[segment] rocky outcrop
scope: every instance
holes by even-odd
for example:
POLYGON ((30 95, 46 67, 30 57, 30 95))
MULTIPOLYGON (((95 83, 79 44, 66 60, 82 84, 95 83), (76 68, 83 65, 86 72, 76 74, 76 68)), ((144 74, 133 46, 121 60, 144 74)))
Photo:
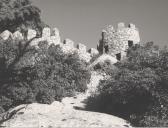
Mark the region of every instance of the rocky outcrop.
POLYGON ((25 105, 21 105, 9 111, 4 117, 6 120, 5 122, 1 122, 1 126, 3 126, 9 128, 24 128, 22 127, 31 128, 53 128, 57 127, 61 128, 70 127, 81 127, 88 128, 93 127, 98 128, 96 127, 115 128, 122 128, 131 127, 129 123, 126 121, 120 118, 110 115, 96 112, 86 111, 85 110, 85 102, 84 102, 90 94, 96 90, 98 84, 101 79, 104 79, 104 76, 96 72, 92 72, 91 81, 88 85, 88 90, 84 93, 80 93, 78 94, 74 97, 68 97, 64 98, 61 102, 57 101, 53 102, 51 105, 34 103, 33 104, 25 105))
POLYGON ((53 128, 57 127, 61 128, 70 127, 86 127, 84 128, 93 127, 99 127, 114 128, 118 128, 129 127, 129 124, 124 120, 120 118, 110 115, 101 113, 85 111, 78 110, 72 109, 57 101, 56 101, 51 104, 52 105, 40 104, 35 103, 28 105, 23 105, 19 106, 14 110, 25 107, 24 108, 17 112, 12 118, 5 122, 0 125, 9 128, 53 128))

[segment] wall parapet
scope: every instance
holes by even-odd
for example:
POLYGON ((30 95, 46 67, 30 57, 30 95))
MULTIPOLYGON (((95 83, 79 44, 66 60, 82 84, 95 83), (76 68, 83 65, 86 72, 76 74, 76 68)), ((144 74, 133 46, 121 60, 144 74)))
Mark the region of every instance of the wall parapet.
POLYGON ((62 43, 61 40, 61 39, 59 31, 57 28, 50 29, 49 27, 44 28, 42 31, 42 35, 39 37, 37 37, 37 33, 36 31, 32 29, 28 29, 26 36, 22 36, 25 35, 18 31, 11 33, 10 31, 6 30, 0 34, 0 38, 4 40, 9 40, 7 39, 11 38, 15 40, 29 40, 33 39, 30 44, 32 46, 38 47, 39 42, 46 41, 47 41, 49 45, 53 44, 58 45, 60 45, 64 53, 68 53, 77 52, 81 59, 82 59, 88 62, 89 62, 92 56, 99 54, 108 53, 112 55, 112 56, 120 54, 122 54, 120 58, 121 58, 126 55, 125 54, 124 52, 127 50, 130 45, 135 44, 139 44, 140 40, 139 32, 135 25, 131 23, 127 26, 122 22, 120 24, 119 22, 116 29, 111 25, 107 26, 107 28, 102 31, 102 38, 99 43, 97 49, 93 48, 92 48, 88 51, 87 52, 87 47, 83 44, 79 43, 75 48, 73 41, 69 39, 65 39, 62 43))
POLYGON ((0 38, 3 40, 8 40, 10 38, 14 40, 29 40, 33 39, 30 44, 32 46, 36 46, 34 47, 38 48, 38 44, 43 41, 47 41, 49 45, 53 44, 58 45, 60 45, 64 53, 68 53, 77 52, 80 58, 86 61, 87 62, 89 62, 94 53, 95 54, 99 54, 97 50, 97 52, 87 52, 87 48, 84 44, 80 43, 75 47, 73 41, 69 39, 65 39, 62 43, 61 40, 61 39, 59 31, 57 28, 51 29, 47 27, 42 30, 42 34, 41 37, 37 37, 37 34, 36 30, 30 29, 28 29, 26 36, 22 36, 25 34, 23 34, 19 31, 12 33, 10 31, 6 30, 0 34, 0 38))

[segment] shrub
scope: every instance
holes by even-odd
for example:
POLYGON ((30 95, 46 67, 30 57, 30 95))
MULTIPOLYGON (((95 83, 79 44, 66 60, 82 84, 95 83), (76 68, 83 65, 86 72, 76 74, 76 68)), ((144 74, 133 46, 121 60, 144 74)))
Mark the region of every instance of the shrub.
POLYGON ((11 40, 13 39, 10 39, 6 41, 2 41, 1 39, 0 46, 0 92, 0 99, 3 103, 1 104, 1 108, 2 107, 6 110, 13 106, 28 102, 24 99, 28 99, 27 98, 31 89, 29 85, 33 79, 34 74, 34 70, 31 64, 25 63, 23 62, 28 60, 27 56, 29 57, 33 56, 35 49, 28 47, 27 47, 30 42, 11 40))
POLYGON ((45 103, 50 103, 55 100, 60 100, 66 96, 70 96, 74 95, 76 91, 82 92, 86 90, 88 81, 90 80, 90 71, 86 68, 87 64, 80 60, 77 54, 64 54, 60 47, 54 45, 50 46, 47 45, 47 42, 43 42, 38 50, 33 47, 29 46, 30 41, 26 42, 27 41, 16 41, 9 39, 9 40, 0 42, 0 107, 6 111, 10 108, 21 104, 25 104, 34 102, 45 103))
MULTIPOLYGON (((136 72, 132 72, 128 70, 124 70, 120 71, 115 75, 108 80, 101 81, 101 82, 98 88, 99 93, 98 94, 98 101, 95 103, 98 103, 97 108, 103 112, 114 114, 121 117, 125 118, 129 118, 131 114, 139 114, 148 111, 152 105, 156 102, 156 97, 152 95, 154 95, 153 89, 156 83, 154 82, 158 79, 157 78, 150 69, 147 69, 142 71, 136 72), (141 79, 142 81, 139 80, 141 79)), ((93 97, 92 101, 93 103, 95 99, 93 97)), ((97 100, 97 95, 96 98, 97 100)))
POLYGON ((36 68, 39 80, 50 89, 57 90, 58 90, 58 94, 55 95, 56 100, 60 100, 60 97, 71 96, 73 95, 75 91, 79 91, 81 92, 85 91, 87 87, 87 83, 89 82, 90 78, 90 74, 89 70, 86 69, 86 63, 82 62, 79 58, 77 54, 73 53, 74 54, 64 54, 59 46, 55 46, 53 45, 49 47, 47 51, 44 50, 40 51, 39 56, 40 54, 41 58, 36 64, 36 68))
POLYGON ((39 91, 37 94, 36 98, 37 102, 46 104, 50 104, 55 100, 54 97, 54 90, 41 90, 43 91, 39 91))
POLYGON ((166 120, 168 120, 168 116, 164 113, 168 113, 168 107, 167 102, 168 104, 167 76, 168 70, 167 66, 168 62, 168 54, 167 49, 161 50, 159 49, 151 43, 147 43, 146 45, 142 46, 136 46, 129 49, 128 56, 127 60, 122 61, 114 65, 118 68, 117 72, 114 72, 109 79, 101 81, 98 87, 98 91, 94 94, 88 99, 87 108, 94 111, 98 111, 107 113, 115 115, 121 117, 130 121, 133 125, 138 126, 167 126, 167 123, 162 123, 166 120))
POLYGON ((112 63, 108 60, 104 61, 106 62, 100 62, 93 67, 94 71, 101 72, 99 73, 104 73, 108 75, 113 75, 115 71, 116 73, 118 69, 115 65, 111 64, 112 63))
MULTIPOLYGON (((87 64, 79 59, 78 55, 74 53, 65 55, 62 51, 60 47, 53 46, 48 46, 48 42, 43 42, 39 43, 39 48, 38 50, 33 47, 29 45, 33 39, 29 41, 21 40, 14 40, 10 38, 6 41, 0 40, 0 109, 5 111, 12 107, 23 104, 34 102, 46 103, 50 103, 54 100, 60 100, 66 96, 72 96, 77 91, 84 92, 90 79, 90 71, 86 69, 87 64)), ((17 29, 25 34, 28 28, 37 29, 37 35, 41 35, 41 31, 46 25, 41 20, 40 15, 40 11, 37 7, 33 6, 29 0, 10 0, 4 1, 0 1, 0 10, 1 26, 0 31, 9 30, 13 32, 17 29)))

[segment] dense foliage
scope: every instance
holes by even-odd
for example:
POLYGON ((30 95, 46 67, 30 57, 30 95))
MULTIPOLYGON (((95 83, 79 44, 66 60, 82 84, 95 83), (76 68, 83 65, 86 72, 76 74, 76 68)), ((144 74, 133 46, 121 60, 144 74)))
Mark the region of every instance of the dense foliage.
MULTIPOLYGON (((88 109, 96 111, 103 112, 119 116, 130 121, 133 125, 138 126, 168 126, 168 117, 166 113, 168 113, 168 48, 160 49, 151 42, 150 42, 142 46, 137 45, 133 47, 128 50, 128 57, 127 59, 117 63, 115 66, 118 68, 115 72, 111 71, 112 73, 110 78, 106 80, 101 81, 98 88, 98 92, 97 92, 90 97, 88 101, 88 109)), ((113 68, 109 68, 106 70, 113 70, 113 68)))
POLYGON ((31 28, 35 29, 40 33, 42 29, 45 25, 41 20, 40 15, 40 11, 36 6, 32 5, 30 1, 28 0, 0 0, 0 23, 1 27, 0 28, 0 32, 3 32, 4 30, 8 30, 12 32, 19 30, 23 32, 26 32, 27 28, 31 28))
POLYGON ((51 45, 46 51, 45 46, 46 48, 45 44, 43 48, 43 46, 41 46, 41 51, 40 49, 38 55, 36 58, 41 61, 38 61, 35 66, 38 76, 39 80, 38 78, 37 82, 39 85, 40 86, 47 86, 48 89, 55 90, 57 95, 55 95, 55 99, 59 100, 61 97, 68 96, 72 95, 75 91, 77 91, 81 92, 86 90, 87 86, 86 86, 90 79, 90 71, 86 68, 87 66, 87 64, 81 60, 80 61, 79 57, 77 53, 68 54, 68 55, 63 53, 60 47, 60 46, 51 45))
POLYGON ((80 60, 77 54, 64 54, 59 46, 52 45, 48 46, 47 42, 41 42, 39 45, 39 50, 29 46, 30 40, 29 42, 25 41, 18 41, 10 39, 6 41, 0 41, 0 102, 1 112, 5 111, 12 107, 22 104, 35 102, 44 103, 50 103, 55 100, 60 100, 64 97, 73 95, 77 91, 81 92, 86 90, 86 86, 89 81, 90 77, 90 72, 86 68, 86 63, 80 60))
MULTIPOLYGON (((29 41, 23 40, 15 40, 9 39, 6 41, 0 40, 0 113, 18 105, 22 104, 35 102, 44 103, 50 103, 55 100, 60 100, 64 97, 73 95, 77 91, 85 91, 86 86, 90 79, 90 72, 86 68, 87 64, 79 59, 78 55, 75 53, 67 55, 63 53, 60 47, 54 45, 48 46, 47 42, 43 42, 39 43, 39 49, 34 48, 29 45, 33 39, 29 41)), ((0 32, 7 30, 13 32, 18 30, 26 34, 28 28, 36 29, 39 35, 41 31, 45 24, 41 21, 40 14, 40 10, 36 6, 32 5, 29 0, 0 0, 0 26, 1 24, 0 32)))

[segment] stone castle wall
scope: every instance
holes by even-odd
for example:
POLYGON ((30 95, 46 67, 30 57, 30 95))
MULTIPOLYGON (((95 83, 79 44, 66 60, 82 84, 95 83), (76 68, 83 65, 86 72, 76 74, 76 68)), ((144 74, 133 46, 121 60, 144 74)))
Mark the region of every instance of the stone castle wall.
POLYGON ((99 43, 98 48, 98 49, 101 54, 106 53, 111 54, 109 55, 115 56, 120 54, 120 57, 118 58, 122 59, 125 55, 126 57, 126 52, 128 48, 132 46, 132 45, 139 44, 140 40, 139 32, 137 28, 136 28, 134 24, 129 24, 129 26, 127 27, 125 27, 124 23, 119 23, 117 29, 115 30, 111 25, 106 28, 106 29, 102 31, 102 38, 99 43))
POLYGON ((60 37, 59 30, 56 28, 52 29, 52 30, 49 28, 44 28, 42 32, 42 36, 41 37, 37 37, 37 32, 35 30, 29 29, 28 30, 26 38, 25 36, 24 38, 23 34, 18 31, 11 33, 10 31, 6 30, 0 34, 0 38, 4 39, 2 40, 8 40, 6 39, 11 38, 15 40, 21 40, 26 39, 24 40, 29 40, 33 39, 30 44, 31 46, 35 46, 37 49, 38 47, 39 42, 46 41, 47 41, 49 45, 53 44, 58 45, 61 47, 63 52, 69 54, 67 53, 71 53, 75 52, 78 53, 78 54, 80 58, 81 59, 87 62, 89 62, 92 56, 96 55, 94 54, 99 54, 98 50, 93 48, 90 49, 88 53, 87 51, 87 47, 83 44, 79 43, 78 45, 77 43, 77 47, 74 46, 74 42, 72 40, 68 39, 65 39, 62 43, 60 37))
POLYGON ((129 24, 129 26, 127 27, 125 27, 124 23, 119 23, 117 28, 116 30, 112 27, 114 26, 109 26, 104 30, 102 32, 102 38, 99 43, 97 48, 98 49, 92 48, 88 51, 87 52, 87 48, 84 44, 80 44, 82 43, 77 44, 77 47, 74 46, 74 42, 71 40, 70 39, 66 39, 62 42, 61 43, 61 38, 59 32, 59 30, 57 28, 51 29, 47 27, 42 30, 42 35, 39 37, 37 37, 37 32, 34 30, 30 29, 29 28, 26 36, 22 36, 24 35, 18 31, 11 33, 10 31, 6 30, 0 34, 0 36, 3 40, 7 40, 9 38, 20 40, 29 40, 33 39, 30 44, 32 46, 38 47, 39 42, 46 41, 47 41, 49 45, 53 44, 58 45, 61 47, 64 53, 70 53, 77 52, 80 58, 85 61, 88 62, 89 62, 91 58, 95 55, 99 54, 107 53, 115 57, 119 60, 123 59, 126 55, 126 52, 129 46, 137 44, 139 44, 140 40, 139 32, 137 28, 136 28, 134 24, 129 24))

